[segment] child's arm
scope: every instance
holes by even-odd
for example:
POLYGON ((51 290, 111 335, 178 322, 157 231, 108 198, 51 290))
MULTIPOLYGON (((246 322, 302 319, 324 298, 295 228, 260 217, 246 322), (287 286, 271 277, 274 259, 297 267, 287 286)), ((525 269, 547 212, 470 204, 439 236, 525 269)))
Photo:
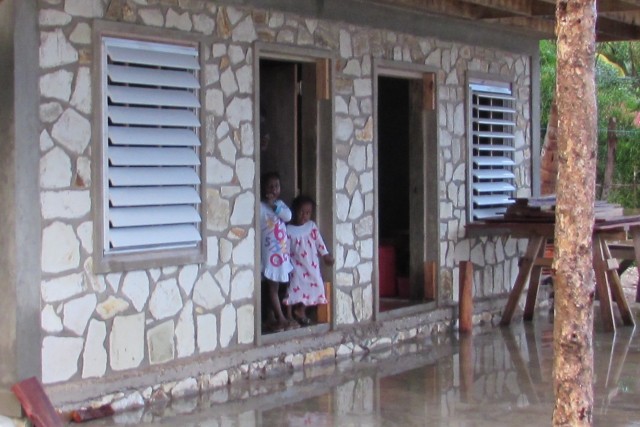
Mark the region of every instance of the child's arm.
POLYGON ((335 260, 331 254, 329 253, 323 255, 322 259, 326 266, 331 266, 334 264, 335 260))
POLYGON ((329 266, 333 265, 335 261, 333 257, 328 250, 320 233, 318 229, 316 224, 314 222, 314 226, 317 231, 316 247, 319 254, 320 254, 325 265, 329 266))
POLYGON ((274 204, 274 211, 277 216, 285 222, 287 222, 291 221, 292 216, 292 212, 284 202, 280 200, 276 200, 274 204))

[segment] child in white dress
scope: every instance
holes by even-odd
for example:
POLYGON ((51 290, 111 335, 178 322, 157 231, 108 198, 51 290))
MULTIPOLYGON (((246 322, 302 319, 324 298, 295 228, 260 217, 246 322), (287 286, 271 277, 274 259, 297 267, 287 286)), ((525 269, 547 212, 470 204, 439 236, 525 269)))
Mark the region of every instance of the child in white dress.
POLYGON ((271 329, 275 331, 282 330, 290 326, 282 311, 278 290, 281 283, 289 282, 289 274, 293 268, 291 264, 286 231, 286 222, 291 220, 291 211, 283 201, 279 200, 280 190, 280 177, 275 171, 263 175, 261 179, 261 193, 260 220, 262 236, 261 259, 261 269, 262 275, 267 284, 270 304, 277 322, 271 329))
POLYGON ((306 315, 306 307, 321 304, 327 304, 324 288, 324 284, 320 270, 320 256, 326 265, 333 265, 334 259, 326 247, 317 225, 312 219, 315 209, 315 202, 308 196, 300 195, 293 202, 294 219, 287 227, 291 260, 293 265, 293 270, 290 276, 290 282, 288 295, 284 302, 289 307, 293 307, 293 313, 301 325, 308 325, 312 322, 306 315))

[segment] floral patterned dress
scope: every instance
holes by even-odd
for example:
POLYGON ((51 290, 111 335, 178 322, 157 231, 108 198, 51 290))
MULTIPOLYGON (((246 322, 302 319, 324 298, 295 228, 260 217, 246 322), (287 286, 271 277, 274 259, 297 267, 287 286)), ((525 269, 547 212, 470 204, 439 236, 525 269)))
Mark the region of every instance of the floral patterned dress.
POLYGON ((261 265, 261 270, 264 278, 277 282, 289 282, 289 274, 293 268, 290 261, 288 242, 286 230, 286 222, 291 220, 291 211, 280 199, 276 203, 276 208, 274 211, 267 203, 261 202, 261 210, 260 215, 262 236, 261 265))
POLYGON ((327 304, 320 268, 320 256, 325 256, 328 252, 317 226, 312 220, 300 226, 291 224, 287 226, 291 258, 293 269, 291 276, 288 296, 283 303, 293 305, 297 303, 303 303, 306 307, 321 304, 327 304))

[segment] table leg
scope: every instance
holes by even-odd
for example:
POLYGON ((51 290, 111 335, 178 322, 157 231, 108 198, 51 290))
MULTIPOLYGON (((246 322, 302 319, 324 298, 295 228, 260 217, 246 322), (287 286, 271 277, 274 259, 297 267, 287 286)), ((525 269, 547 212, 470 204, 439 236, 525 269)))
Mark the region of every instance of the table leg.
MULTIPOLYGON (((634 247, 634 251, 636 263, 637 268, 640 269, 640 227, 634 226, 636 227, 631 227, 630 232, 634 247)), ((640 276, 639 274, 638 282, 636 290, 636 302, 640 302, 640 276)))
POLYGON ((612 310, 610 289, 607 283, 606 270, 607 266, 605 264, 602 245, 606 245, 606 242, 598 236, 594 236, 592 245, 593 247, 593 261, 596 283, 596 291, 598 295, 602 317, 603 329, 607 332, 615 332, 615 324, 612 310))
POLYGON ((503 325, 509 325, 522 292, 527 281, 530 276, 535 260, 539 252, 545 241, 545 237, 540 236, 530 237, 525 255, 520 261, 518 274, 516 280, 508 298, 507 303, 503 312, 500 324, 503 325))
MULTIPOLYGON (((607 268, 607 277, 612 296, 618 307, 624 325, 629 326, 635 326, 634 318, 623 291, 621 281, 617 269, 607 268)), ((608 261, 612 258, 610 250, 604 238, 601 241, 604 258, 603 261, 606 266, 608 261)))
POLYGON ((536 264, 535 260, 544 258, 545 244, 542 244, 537 254, 536 259, 534 259, 534 265, 531 272, 524 311, 523 319, 526 321, 531 321, 534 315, 534 311, 538 293, 542 269, 541 265, 536 264))

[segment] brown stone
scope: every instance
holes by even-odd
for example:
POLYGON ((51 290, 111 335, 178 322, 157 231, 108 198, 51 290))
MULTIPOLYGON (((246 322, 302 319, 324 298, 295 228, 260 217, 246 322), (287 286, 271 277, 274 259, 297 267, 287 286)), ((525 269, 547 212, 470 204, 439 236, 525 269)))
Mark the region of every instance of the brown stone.
POLYGON ((217 24, 218 35, 223 38, 231 38, 231 25, 225 8, 221 8, 218 12, 216 20, 217 24))
POLYGON ((235 228, 232 228, 230 233, 235 237, 239 238, 243 238, 246 237, 247 233, 247 230, 237 227, 233 227, 235 228))
POLYGON ((335 350, 332 346, 324 349, 312 352, 306 354, 304 360, 304 365, 314 364, 323 362, 332 361, 335 359, 335 350))

